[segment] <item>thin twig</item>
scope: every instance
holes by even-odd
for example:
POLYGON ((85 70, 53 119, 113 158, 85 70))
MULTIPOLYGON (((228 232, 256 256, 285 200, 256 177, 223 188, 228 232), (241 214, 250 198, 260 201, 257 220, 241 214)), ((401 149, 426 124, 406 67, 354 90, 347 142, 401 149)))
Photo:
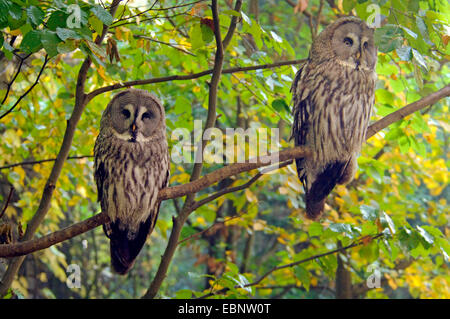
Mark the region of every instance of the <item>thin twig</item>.
POLYGON ((26 56, 22 58, 20 55, 16 54, 16 55, 20 60, 20 62, 16 72, 14 76, 7 86, 7 90, 3 99, 1 103, 2 106, 6 100, 8 96, 13 83, 16 79, 21 70, 23 64, 26 59, 30 56, 31 56, 31 53, 26 56))
MULTIPOLYGON (((283 265, 274 267, 265 273, 261 276, 255 281, 251 283, 241 286, 237 285, 233 288, 245 288, 255 286, 261 282, 271 274, 276 271, 288 268, 291 268, 300 264, 334 254, 341 252, 354 247, 362 245, 366 242, 366 237, 371 237, 371 241, 377 239, 383 236, 383 233, 379 233, 371 236, 364 236, 365 240, 360 240, 353 243, 344 247, 337 248, 337 249, 320 254, 315 255, 298 261, 283 265)), ((218 294, 222 294, 230 289, 228 288, 224 288, 218 291, 209 293, 198 298, 198 299, 202 299, 218 294)))
POLYGON ((0 219, 2 218, 5 213, 7 208, 9 205, 11 199, 14 192, 14 187, 11 187, 10 190, 9 194, 6 201, 5 205, 1 213, 0 214, 0 219))
MULTIPOLYGON (((18 166, 22 166, 29 165, 39 164, 47 162, 51 162, 56 161, 56 158, 50 158, 52 159, 47 159, 31 161, 27 161, 11 164, 6 165, 4 166, 0 166, 0 170, 11 168, 18 166)), ((66 158, 68 159, 78 159, 91 158, 94 156, 92 155, 82 155, 78 156, 72 156, 66 158)))
POLYGON ((45 58, 44 62, 36 79, 34 83, 30 86, 26 92, 19 97, 19 98, 10 109, 0 116, 0 120, 6 116, 14 110, 15 108, 25 96, 29 94, 33 88, 37 85, 40 78, 46 65, 49 60, 48 55, 46 55, 45 58))
MULTIPOLYGON (((152 84, 164 82, 186 80, 196 79, 205 76, 209 75, 213 73, 213 68, 208 70, 202 71, 197 73, 185 75, 175 75, 157 78, 146 79, 142 80, 137 80, 119 83, 96 89, 89 93, 86 97, 87 101, 91 100, 98 95, 104 93, 122 88, 126 88, 135 86, 140 85, 152 84)), ((270 64, 242 67, 235 67, 223 70, 221 74, 230 74, 238 72, 243 72, 250 71, 273 68, 289 65, 302 64, 307 60, 305 59, 299 59, 295 60, 283 61, 270 64)))

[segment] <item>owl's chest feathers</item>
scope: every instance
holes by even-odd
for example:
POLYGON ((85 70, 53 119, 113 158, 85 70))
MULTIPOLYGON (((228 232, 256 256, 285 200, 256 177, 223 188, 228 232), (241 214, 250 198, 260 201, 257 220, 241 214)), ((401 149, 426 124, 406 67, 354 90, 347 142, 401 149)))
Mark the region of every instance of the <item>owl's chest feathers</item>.
POLYGON ((303 98, 308 100, 309 126, 306 142, 316 150, 316 160, 330 162, 340 158, 348 156, 359 149, 364 138, 372 107, 375 83, 375 73, 369 70, 352 68, 351 66, 337 63, 325 63, 305 69, 301 86, 303 90, 303 98))
POLYGON ((134 226, 138 227, 139 223, 145 220, 156 206, 159 189, 165 187, 169 163, 167 148, 163 144, 165 139, 159 143, 150 143, 129 142, 117 139, 108 139, 109 143, 104 142, 96 144, 95 152, 96 154, 96 162, 102 163, 106 172, 103 184, 103 193, 102 208, 107 212, 109 217, 113 220, 117 218, 134 226))

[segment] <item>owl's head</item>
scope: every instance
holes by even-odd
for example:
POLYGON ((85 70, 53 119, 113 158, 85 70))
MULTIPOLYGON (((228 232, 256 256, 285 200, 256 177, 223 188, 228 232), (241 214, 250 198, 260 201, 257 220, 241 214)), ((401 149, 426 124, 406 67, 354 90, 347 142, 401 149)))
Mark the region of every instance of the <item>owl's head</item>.
POLYGON ((151 140, 155 136, 165 132, 165 113, 164 108, 159 100, 155 96, 144 90, 134 89, 129 89, 116 94, 105 110, 102 116, 101 127, 111 129, 113 135, 120 139, 132 142, 146 142, 151 140))
POLYGON ((377 59, 377 49, 374 43, 374 29, 367 26, 365 22, 356 17, 344 17, 337 20, 333 23, 327 26, 317 37, 312 46, 310 54, 310 58, 318 63, 326 60, 335 59, 342 64, 347 66, 369 70, 374 70, 377 59))

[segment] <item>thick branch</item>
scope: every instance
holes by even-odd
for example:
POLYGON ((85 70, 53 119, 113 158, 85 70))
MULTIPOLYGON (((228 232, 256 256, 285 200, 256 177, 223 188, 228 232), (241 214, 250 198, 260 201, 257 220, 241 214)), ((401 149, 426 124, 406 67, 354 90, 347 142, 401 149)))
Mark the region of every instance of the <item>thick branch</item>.
POLYGON ((441 99, 450 96, 450 83, 448 85, 433 93, 425 97, 402 108, 388 115, 370 126, 367 131, 366 138, 367 139, 383 129, 387 127, 391 124, 398 121, 415 112, 426 107, 435 103, 441 99))
MULTIPOLYGON (((212 172, 195 181, 185 184, 166 188, 160 191, 158 198, 160 200, 166 200, 184 196, 191 193, 195 193, 207 187, 228 177, 250 170, 269 165, 271 163, 262 164, 263 158, 248 161, 257 163, 235 163, 212 172)), ((437 101, 436 94, 442 98, 448 96, 448 86, 418 101, 412 103, 399 110, 408 109, 415 105, 419 105, 423 108, 437 101)), ((306 150, 300 147, 279 151, 279 159, 280 163, 290 160, 308 155, 306 150)), ((87 223, 88 219, 77 224, 79 232, 71 231, 71 236, 67 236, 64 240, 71 238, 94 228, 102 224, 103 212, 95 216, 97 219, 89 221, 89 227, 83 228, 82 224, 87 223)), ((391 115, 386 116, 386 117, 371 125, 368 130, 367 138, 369 138, 393 122, 385 120, 391 115)), ((47 241, 50 237, 46 236, 32 240, 35 242, 23 247, 49 247, 59 242, 54 240, 43 243, 35 243, 38 241, 47 241)), ((18 244, 10 244, 8 245, 0 245, 0 257, 6 257, 10 251, 15 251, 18 244)), ((28 254, 43 248, 29 250, 22 248, 15 256, 28 254)), ((218 197, 228 193, 228 189, 212 195, 218 197)), ((240 190, 242 186, 236 186, 235 191, 240 190)), ((404 112, 404 116, 410 115, 410 112, 404 112)), ((206 197, 204 204, 212 197, 206 197)), ((200 206, 195 204, 195 209, 200 206)), ((280 167, 285 165, 280 164, 280 167)))
POLYGON ((39 238, 13 244, 8 244, 0 245, 0 256, 5 257, 15 257, 24 255, 47 248, 51 246, 69 239, 86 232, 108 221, 106 214, 100 213, 90 218, 78 223, 72 225, 63 229, 39 238))

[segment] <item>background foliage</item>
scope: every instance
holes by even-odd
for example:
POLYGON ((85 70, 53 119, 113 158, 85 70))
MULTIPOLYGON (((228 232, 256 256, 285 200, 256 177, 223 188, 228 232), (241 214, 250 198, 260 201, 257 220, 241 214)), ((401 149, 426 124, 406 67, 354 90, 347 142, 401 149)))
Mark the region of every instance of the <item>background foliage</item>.
MULTIPOLYGON (((449 173, 449 107, 447 98, 394 124, 371 138, 363 148, 356 180, 346 187, 339 185, 328 199, 327 212, 320 222, 311 222, 303 217, 302 189, 293 165, 263 176, 245 190, 229 194, 198 208, 189 218, 182 231, 180 243, 158 297, 181 298, 197 297, 225 288, 229 289, 215 298, 333 298, 337 296, 360 298, 449 298, 449 173), (364 241, 362 245, 291 267, 275 271, 253 287, 235 288, 252 282, 275 267, 318 255, 382 232, 378 239, 364 241), (365 283, 375 268, 381 275, 381 288, 369 289, 365 283)), ((62 142, 66 124, 74 105, 76 80, 82 61, 89 55, 93 60, 86 83, 87 92, 117 82, 194 73, 212 68, 215 52, 210 1, 122 1, 114 17, 108 11, 109 3, 89 1, 0 0, 1 53, 0 94, 0 197, 4 207, 12 186, 15 190, 0 223, 14 225, 14 238, 20 236, 19 223, 24 229, 35 212, 53 162, 3 167, 9 164, 55 158, 62 142), (78 4, 81 11, 80 27, 68 27, 71 18, 72 4, 78 4), (94 44, 95 37, 102 33, 104 23, 110 27, 102 45, 94 44), (42 70, 39 83, 25 95, 42 70)), ((221 29, 224 35, 233 16, 240 17, 235 34, 225 52, 224 68, 268 64, 281 61, 306 58, 313 38, 326 25, 342 15, 353 14, 365 20, 371 17, 376 3, 383 18, 375 36, 378 49, 376 104, 372 120, 376 120, 449 84, 450 5, 444 0, 373 1, 355 0, 245 1, 240 12, 233 11, 234 2, 219 1, 221 29)), ((172 226, 172 217, 180 210, 182 199, 163 201, 157 226, 129 275, 122 277, 110 272, 108 240, 99 228, 27 257, 7 297, 46 298, 129 298, 142 296, 156 272, 172 226), (82 288, 70 290, 66 284, 68 264, 78 264, 82 270, 82 288)), ((222 75, 219 89, 216 127, 255 127, 280 128, 280 147, 290 147, 290 86, 299 65, 294 64, 275 68, 222 75)), ((67 160, 55 188, 48 214, 39 228, 38 236, 55 231, 99 213, 93 176, 92 152, 102 112, 114 92, 106 92, 89 102, 76 129, 70 155, 83 157, 67 160)), ((172 131, 179 127, 194 128, 193 120, 206 120, 210 75, 196 79, 164 82, 139 87, 155 93, 166 107, 169 144, 173 147, 172 131)), ((171 185, 189 182, 192 164, 171 164, 171 185)), ((253 176, 253 172, 230 178, 201 192, 199 198, 226 186, 243 184, 253 176)), ((219 168, 222 164, 206 164, 203 173, 219 168)), ((6 268, 8 260, 0 258, 0 276, 6 268)))

